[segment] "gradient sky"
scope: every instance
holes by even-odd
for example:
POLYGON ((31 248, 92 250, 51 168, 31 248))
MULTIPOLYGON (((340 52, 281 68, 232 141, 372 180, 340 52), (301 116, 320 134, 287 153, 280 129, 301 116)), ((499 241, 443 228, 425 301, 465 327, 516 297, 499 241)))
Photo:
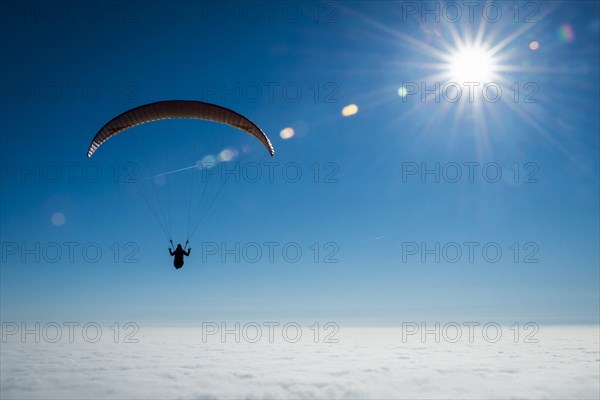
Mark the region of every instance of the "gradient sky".
MULTIPOLYGON (((521 8, 518 17, 502 2, 503 18, 488 24, 482 40, 491 47, 504 42, 497 55, 506 67, 495 76, 506 88, 497 103, 422 101, 419 96, 400 97, 397 90, 408 82, 433 84, 440 60, 432 50, 454 45, 453 32, 473 37, 483 22, 479 8, 472 24, 465 15, 456 23, 408 13, 400 2, 288 3, 289 8, 260 3, 183 2, 114 3, 2 2, 0 152, 2 163, 1 218, 2 254, 0 308, 2 321, 125 321, 171 325, 238 319, 326 321, 358 325, 392 325, 407 321, 482 321, 554 323, 599 323, 599 315, 599 9, 598 2, 533 2, 537 8, 521 8), (215 201, 192 241, 193 252, 182 270, 176 271, 166 250, 167 238, 133 185, 111 177, 116 161, 139 165, 138 178, 194 164, 195 160, 227 148, 239 151, 235 163, 278 161, 274 181, 227 183, 217 197, 219 182, 209 182, 215 201), (167 99, 203 100, 232 108, 258 123, 272 140, 277 154, 269 160, 259 142, 235 129, 204 121, 164 121, 135 128, 108 141, 89 161, 85 153, 94 134, 113 117, 135 106, 167 99), (297 243, 304 255, 296 264, 284 260, 279 249, 272 264, 265 255, 257 263, 222 261, 215 255, 202 262, 202 242, 233 244, 255 242, 297 243), (486 262, 478 249, 473 264, 464 256, 456 263, 410 256, 403 260, 403 242, 435 244, 458 242, 498 243, 504 254, 497 263, 486 262), (504 175, 498 182, 486 182, 480 175, 454 183, 403 175, 403 168, 429 166, 498 163, 504 175), (515 102, 507 85, 535 83, 537 103, 515 102), (60 245, 64 252, 55 262, 22 250, 60 245), (282 179, 282 165, 300 166, 302 178, 296 183, 282 179), (89 243, 103 250, 99 262, 85 261, 80 250, 89 243), (524 263, 526 243, 535 243, 537 263, 524 263), (136 263, 122 262, 129 242, 134 244, 136 263), (357 104, 359 113, 346 118, 340 113, 347 104, 357 104), (95 183, 84 176, 98 166, 103 176, 95 183), (78 242, 72 263, 63 243, 78 242), (337 263, 323 263, 325 254, 335 247, 337 263), (284 141, 279 131, 292 126, 296 135, 284 141), (510 246, 516 242, 522 248, 516 263, 510 246), (63 225, 51 221, 56 212, 66 217, 63 225), (61 175, 54 183, 48 176, 57 168, 61 175), (314 263, 313 243, 322 248, 314 263), (533 11, 538 22, 522 21, 533 11), (535 182, 527 182, 525 175, 533 170, 535 182), (121 250, 114 262, 114 242, 121 250)), ((159 199, 172 198, 173 241, 185 241, 191 171, 168 175, 168 185, 158 185, 159 199)), ((138 186, 154 197, 147 179, 138 186)), ((412 2, 421 8, 436 3, 412 2)))

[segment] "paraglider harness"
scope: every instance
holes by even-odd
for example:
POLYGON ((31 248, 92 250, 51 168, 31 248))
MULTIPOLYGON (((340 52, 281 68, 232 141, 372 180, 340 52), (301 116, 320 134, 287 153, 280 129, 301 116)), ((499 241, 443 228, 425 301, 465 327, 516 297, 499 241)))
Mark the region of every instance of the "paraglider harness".
POLYGON ((182 267, 184 263, 183 259, 184 255, 189 255, 189 249, 186 253, 186 249, 188 245, 189 241, 190 240, 186 240, 186 242, 183 248, 181 253, 178 253, 176 248, 173 243, 172 240, 169 240, 171 246, 169 249, 171 255, 174 256, 174 267, 177 269, 183 268, 182 267))

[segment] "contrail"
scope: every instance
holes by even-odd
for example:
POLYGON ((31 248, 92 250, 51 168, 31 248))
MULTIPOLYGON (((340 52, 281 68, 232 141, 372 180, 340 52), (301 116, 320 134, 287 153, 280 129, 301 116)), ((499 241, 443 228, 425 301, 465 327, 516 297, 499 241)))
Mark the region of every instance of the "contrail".
POLYGON ((151 178, 155 178, 168 175, 171 174, 187 170, 194 168, 197 168, 197 165, 193 165, 191 166, 185 167, 174 170, 167 172, 166 172, 152 176, 151 178))
POLYGON ((177 169, 170 171, 151 176, 151 177, 146 178, 155 178, 164 176, 191 169, 195 168, 199 169, 210 168, 214 167, 218 164, 216 162, 214 163, 202 163, 201 167, 198 166, 198 163, 194 165, 177 169))

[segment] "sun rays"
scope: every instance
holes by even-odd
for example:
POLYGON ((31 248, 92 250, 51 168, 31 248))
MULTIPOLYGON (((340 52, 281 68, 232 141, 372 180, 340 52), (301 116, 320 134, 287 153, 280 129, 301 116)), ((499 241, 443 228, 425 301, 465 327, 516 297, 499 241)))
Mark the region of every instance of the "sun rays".
MULTIPOLYGON (((486 18, 454 23, 442 20, 438 22, 429 20, 413 21, 418 30, 395 29, 389 25, 364 17, 363 21, 371 28, 380 33, 383 42, 392 43, 405 55, 396 59, 392 56, 388 63, 398 70, 399 85, 387 89, 396 93, 399 101, 404 104, 401 114, 394 119, 395 123, 419 115, 424 125, 419 136, 428 136, 427 132, 437 127, 443 127, 450 142, 467 126, 471 126, 469 135, 474 137, 480 156, 491 156, 493 151, 489 136, 492 127, 508 118, 518 121, 532 133, 564 152, 560 145, 552 138, 543 119, 548 110, 539 103, 539 73, 557 73, 556 65, 543 58, 531 55, 543 45, 536 36, 541 35, 535 23, 527 23, 508 18, 492 23, 486 18), (427 119, 421 116, 427 112, 427 119)), ((557 7, 549 6, 538 12, 537 22, 544 20, 557 7)))

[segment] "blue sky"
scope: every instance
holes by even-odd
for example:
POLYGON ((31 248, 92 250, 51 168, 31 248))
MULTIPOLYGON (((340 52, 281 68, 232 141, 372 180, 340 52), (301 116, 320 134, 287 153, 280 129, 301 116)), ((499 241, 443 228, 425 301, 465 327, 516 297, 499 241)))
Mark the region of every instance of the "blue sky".
MULTIPOLYGON (((498 67, 488 81, 498 82, 504 92, 499 102, 421 99, 419 95, 398 96, 401 86, 445 84, 444 44, 457 48, 454 33, 467 42, 483 24, 479 8, 472 23, 464 16, 455 22, 411 13, 399 3, 288 3, 288 10, 270 3, 191 3, 18 3, 2 3, 1 67, 2 253, 0 308, 2 320, 127 321, 177 325, 212 320, 283 319, 377 325, 399 324, 403 321, 456 320, 553 323, 599 323, 599 215, 598 70, 599 8, 596 2, 519 3, 519 15, 500 2, 503 17, 487 23, 482 42, 489 47, 504 43, 495 55, 498 67), (116 161, 137 166, 136 179, 190 165, 207 154, 216 155, 225 148, 239 153, 229 166, 273 161, 274 180, 228 182, 220 193, 219 178, 206 181, 208 197, 215 200, 192 241, 193 251, 182 270, 175 271, 167 251, 167 239, 135 186, 113 176, 116 161), (138 105, 169 99, 203 100, 232 108, 258 123, 271 138, 277 153, 270 160, 258 141, 232 128, 202 121, 163 121, 131 129, 105 143, 90 161, 85 156, 93 135, 114 116, 138 105), (213 243, 230 247, 277 242, 274 263, 264 254, 255 263, 201 254, 213 243), (450 251, 457 242, 464 254, 457 262, 405 254, 408 245, 435 247, 436 242, 450 251), (436 167, 450 174, 460 165, 463 178, 407 175, 408 168, 436 167), (503 253, 496 263, 485 259, 479 250, 489 242, 503 253), (299 261, 292 262, 279 251, 288 243, 303 251, 299 261), (478 242, 473 262, 467 261, 464 242, 478 242), (502 170, 502 179, 480 174, 484 165, 502 170), (83 248, 103 251, 96 263, 80 253, 83 248), (340 111, 350 103, 359 106, 356 114, 345 118, 340 111), (302 177, 293 183, 285 168, 300 169, 302 177), (288 126, 294 129, 294 137, 284 140, 279 132, 288 126), (468 164, 476 171, 472 183, 467 178, 468 164), (74 259, 68 257, 67 243, 74 243, 74 259), (514 102, 514 84, 519 84, 520 100, 514 102), (134 251, 133 263, 124 262, 128 251, 134 251), (330 253, 337 263, 324 262, 330 253), (537 21, 523 22, 531 14, 537 21)), ((174 241, 185 241, 191 170, 167 176, 168 183, 156 187, 160 199, 171 202, 174 241)), ((137 186, 151 199, 155 190, 146 178, 137 186)), ((412 2, 418 7, 435 7, 435 3, 412 2)), ((200 185, 191 199, 198 202, 200 185)))

